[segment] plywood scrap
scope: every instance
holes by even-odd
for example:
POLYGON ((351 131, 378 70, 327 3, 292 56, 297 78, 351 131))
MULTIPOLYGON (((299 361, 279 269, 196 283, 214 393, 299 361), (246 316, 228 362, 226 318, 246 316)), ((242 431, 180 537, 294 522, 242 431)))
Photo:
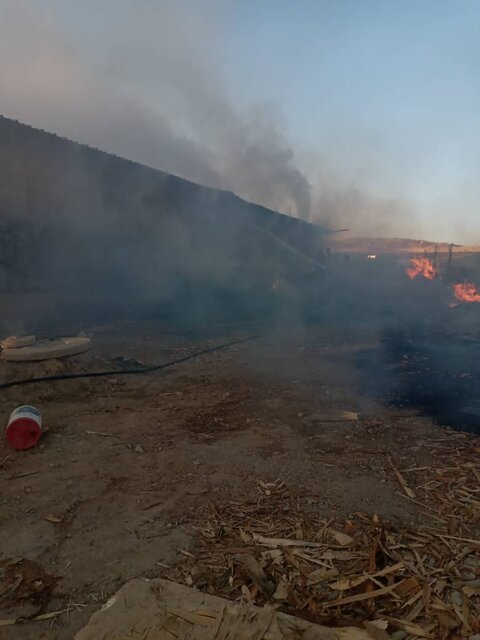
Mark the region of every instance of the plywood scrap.
MULTIPOLYGON (((208 595, 179 584, 160 579, 154 580, 134 579, 125 585, 98 611, 93 615, 87 625, 75 635, 75 640, 97 640, 102 637, 111 640, 124 640, 131 637, 147 638, 151 640, 250 640, 278 640, 295 638, 301 640, 376 640, 369 630, 353 627, 331 628, 267 608, 262 608, 244 603, 235 603, 216 596, 208 595)), ((391 638, 386 634, 381 640, 391 638)))

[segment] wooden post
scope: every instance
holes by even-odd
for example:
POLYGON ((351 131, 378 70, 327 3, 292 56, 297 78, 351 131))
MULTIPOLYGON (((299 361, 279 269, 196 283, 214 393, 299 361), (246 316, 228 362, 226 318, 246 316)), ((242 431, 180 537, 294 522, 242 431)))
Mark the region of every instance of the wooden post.
POLYGON ((453 243, 450 243, 448 246, 448 256, 447 269, 449 270, 451 266, 452 257, 453 249, 453 243))

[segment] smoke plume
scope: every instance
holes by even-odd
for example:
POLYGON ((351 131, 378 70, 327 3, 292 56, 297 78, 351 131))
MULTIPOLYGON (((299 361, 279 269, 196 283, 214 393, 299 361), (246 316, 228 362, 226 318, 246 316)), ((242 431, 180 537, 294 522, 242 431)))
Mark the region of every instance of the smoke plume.
MULTIPOLYGON (((202 3, 201 11, 194 3, 169 1, 158 3, 140 3, 124 0, 103 2, 101 10, 111 16, 108 49, 98 45, 93 54, 67 39, 54 17, 31 0, 1 0, 0 5, 0 113, 5 115, 209 186, 232 190, 243 198, 305 218, 310 214, 310 185, 296 164, 294 154, 285 134, 285 124, 273 106, 259 104, 241 110, 231 100, 219 66, 218 31, 222 15, 221 4, 217 2, 202 3)), ((93 4, 91 14, 94 21, 98 5, 93 4)))

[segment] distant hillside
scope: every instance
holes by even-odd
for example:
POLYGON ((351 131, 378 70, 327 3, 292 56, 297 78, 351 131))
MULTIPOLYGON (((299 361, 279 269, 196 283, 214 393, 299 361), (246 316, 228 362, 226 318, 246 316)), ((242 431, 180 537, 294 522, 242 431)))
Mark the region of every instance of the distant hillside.
MULTIPOLYGON (((433 252, 436 244, 434 241, 419 240, 400 238, 365 237, 343 238, 338 239, 336 237, 329 242, 332 248, 336 251, 355 253, 380 254, 409 254, 416 253, 433 252)), ((453 249, 455 253, 472 253, 480 251, 480 246, 470 246, 454 245, 453 249)), ((439 253, 448 253, 448 243, 437 243, 437 249, 439 253)))
POLYGON ((314 268, 302 255, 318 256, 323 243, 324 229, 247 202, 228 192, 204 187, 180 178, 67 140, 0 116, 0 289, 56 289, 66 293, 86 291, 91 295, 124 297, 126 301, 138 297, 172 300, 181 289, 186 297, 201 289, 206 292, 247 289, 263 281, 270 286, 273 279, 295 271, 314 268))

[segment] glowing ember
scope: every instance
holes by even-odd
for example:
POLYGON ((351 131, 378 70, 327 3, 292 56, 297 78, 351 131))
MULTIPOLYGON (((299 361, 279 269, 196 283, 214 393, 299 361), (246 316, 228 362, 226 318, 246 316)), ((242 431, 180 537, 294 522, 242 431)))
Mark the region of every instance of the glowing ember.
POLYGON ((428 280, 432 280, 438 276, 438 272, 435 266, 428 258, 423 257, 421 258, 412 258, 410 261, 410 266, 406 270, 407 275, 410 279, 414 279, 418 276, 422 276, 428 280))
POLYGON ((480 293, 474 283, 466 282, 462 284, 461 283, 455 284, 453 286, 455 297, 459 300, 463 302, 480 302, 480 293))

